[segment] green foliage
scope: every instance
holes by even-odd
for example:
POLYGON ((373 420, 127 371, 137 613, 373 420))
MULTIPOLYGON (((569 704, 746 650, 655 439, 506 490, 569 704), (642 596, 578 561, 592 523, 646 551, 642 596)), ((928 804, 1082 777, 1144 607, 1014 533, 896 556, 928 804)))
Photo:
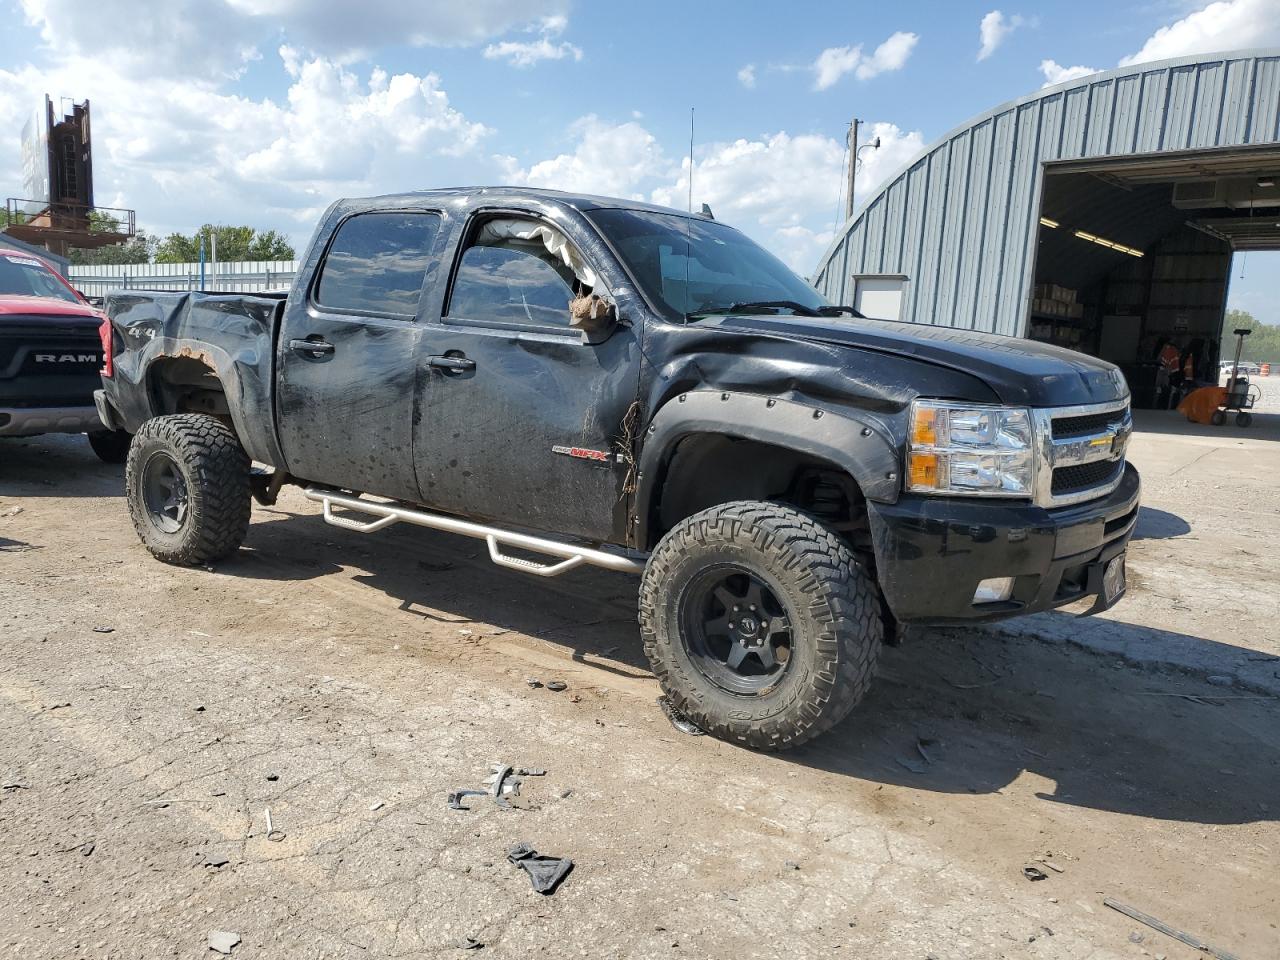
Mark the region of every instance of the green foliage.
POLYGON ((292 260, 295 256, 294 249, 284 237, 273 230, 259 231, 248 225, 237 226, 205 224, 194 235, 171 234, 157 244, 155 255, 157 263, 198 262, 201 237, 204 241, 206 260, 211 256, 212 238, 216 237, 219 262, 292 260))
POLYGON ((1242 360, 1261 363, 1280 364, 1280 326, 1264 324, 1257 321, 1248 311, 1234 309, 1227 312, 1224 324, 1220 354, 1221 359, 1230 361, 1234 356, 1236 338, 1231 332, 1236 329, 1250 329, 1254 332, 1245 338, 1242 360))
POLYGON ((94 249, 72 248, 68 254, 71 263, 85 265, 116 264, 138 264, 151 262, 154 256, 158 240, 142 231, 138 231, 133 238, 123 243, 109 245, 94 249))

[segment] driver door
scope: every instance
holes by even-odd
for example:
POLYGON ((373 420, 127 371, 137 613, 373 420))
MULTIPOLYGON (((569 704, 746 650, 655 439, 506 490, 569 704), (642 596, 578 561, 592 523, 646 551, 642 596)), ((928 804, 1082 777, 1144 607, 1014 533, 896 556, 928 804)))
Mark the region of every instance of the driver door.
MULTIPOLYGON (((575 272, 541 240, 485 239, 481 228, 497 214, 475 214, 464 232, 443 314, 424 330, 419 375, 425 384, 420 421, 416 424, 415 446, 421 501, 442 511, 602 542, 621 542, 626 534, 628 460, 620 455, 624 419, 637 396, 640 356, 634 331, 617 323, 603 342, 585 343, 581 331, 570 326, 568 302, 574 296, 575 272)), ((509 226, 511 213, 502 213, 507 235, 532 232, 509 226)), ((532 217, 514 218, 531 228, 551 225, 532 217)), ((573 237, 566 228, 556 240, 573 237)), ((603 264, 590 264, 597 277, 603 264)))

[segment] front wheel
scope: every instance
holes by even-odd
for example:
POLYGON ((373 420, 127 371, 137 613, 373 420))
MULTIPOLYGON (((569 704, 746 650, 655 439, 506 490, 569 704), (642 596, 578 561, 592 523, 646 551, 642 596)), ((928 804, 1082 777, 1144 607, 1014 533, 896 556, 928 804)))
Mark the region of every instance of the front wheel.
POLYGON ((133 439, 126 465, 126 495, 132 522, 142 542, 154 556, 165 562, 183 565, 210 563, 237 551, 244 538, 250 518, 249 459, 231 428, 213 416, 198 414, 160 416, 144 423, 133 439))
POLYGON ((794 747, 824 732, 843 719, 867 691, 884 633, 877 587, 843 541, 812 518, 787 506, 746 500, 717 506, 684 520, 664 537, 648 560, 640 591, 640 625, 646 656, 674 707, 709 733, 759 749, 777 750, 794 747))
POLYGON ((101 430, 87 433, 88 441, 93 451, 103 463, 120 464, 125 462, 131 445, 132 435, 123 430, 101 430))
POLYGON ((1237 426, 1243 428, 1249 427, 1253 421, 1253 417, 1251 413, 1245 412, 1239 412, 1236 416, 1235 421, 1237 426))

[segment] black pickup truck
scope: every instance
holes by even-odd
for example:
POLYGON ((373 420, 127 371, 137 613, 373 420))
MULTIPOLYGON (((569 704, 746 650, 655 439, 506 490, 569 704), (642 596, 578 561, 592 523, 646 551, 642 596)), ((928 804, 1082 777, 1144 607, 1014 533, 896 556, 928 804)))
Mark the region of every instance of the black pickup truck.
POLYGON ((283 483, 300 484, 332 524, 365 533, 402 521, 486 540, 495 564, 548 577, 585 563, 640 575, 639 621, 646 654, 674 707, 710 733, 755 747, 777 749, 800 744, 840 721, 868 688, 879 647, 909 623, 966 623, 1037 611, 1092 597, 1094 611, 1113 604, 1124 591, 1124 552, 1138 512, 1139 479, 1123 456, 1132 427, 1127 387, 1116 367, 1077 353, 992 335, 867 319, 832 304, 744 235, 709 218, 626 201, 513 188, 472 188, 339 201, 325 213, 288 297, 121 292, 108 297, 111 374, 96 397, 103 422, 135 433, 126 470, 127 500, 137 533, 158 559, 203 564, 235 552, 247 533, 251 498, 272 503, 283 483))

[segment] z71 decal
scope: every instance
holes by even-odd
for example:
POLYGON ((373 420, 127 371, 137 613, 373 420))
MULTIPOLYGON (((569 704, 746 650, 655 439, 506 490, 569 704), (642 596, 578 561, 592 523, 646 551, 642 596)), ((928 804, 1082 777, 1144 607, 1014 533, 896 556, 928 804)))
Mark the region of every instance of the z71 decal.
POLYGON ((552 453, 568 456, 575 458, 600 462, 609 462, 615 459, 614 455, 604 451, 585 448, 556 445, 552 447, 552 453))

